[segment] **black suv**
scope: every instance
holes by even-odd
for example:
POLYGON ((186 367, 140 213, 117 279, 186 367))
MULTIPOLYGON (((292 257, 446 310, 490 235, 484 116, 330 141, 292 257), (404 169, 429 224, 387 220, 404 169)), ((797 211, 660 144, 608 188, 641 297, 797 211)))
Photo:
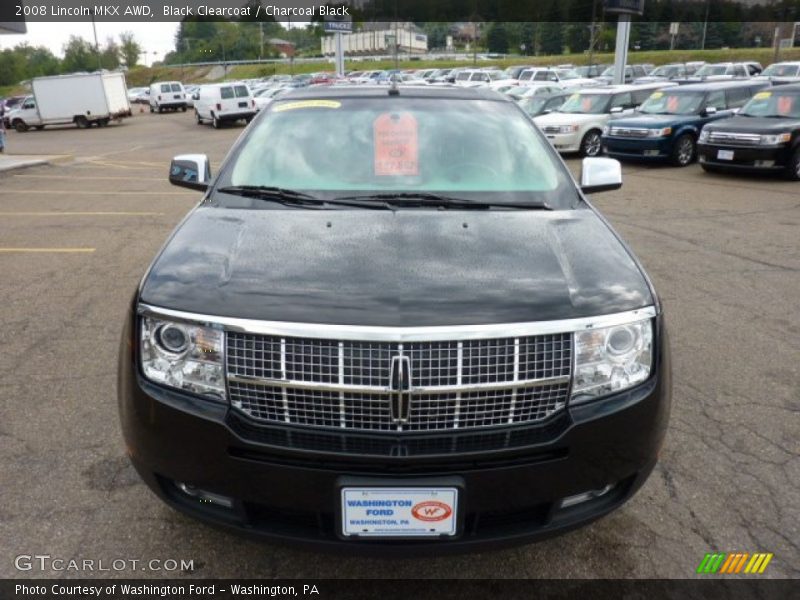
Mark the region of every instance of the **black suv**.
POLYGON ((210 179, 207 158, 194 154, 175 157, 169 174, 172 183, 206 191, 202 200, 174 231, 136 290, 125 324, 119 363, 119 408, 128 454, 143 479, 167 504, 204 520, 269 539, 358 552, 437 553, 522 543, 583 525, 621 506, 641 487, 656 463, 668 421, 671 381, 667 334, 658 297, 634 255, 583 195, 621 186, 620 164, 610 158, 586 158, 580 187, 532 121, 514 102, 491 91, 440 87, 361 86, 350 88, 312 88, 287 93, 264 109, 236 143, 215 178, 210 179))
POLYGON ((704 127, 699 138, 698 153, 701 166, 707 171, 723 171, 727 170, 765 172, 778 172, 792 180, 800 180, 800 84, 781 86, 758 92, 736 116, 711 123, 704 127))

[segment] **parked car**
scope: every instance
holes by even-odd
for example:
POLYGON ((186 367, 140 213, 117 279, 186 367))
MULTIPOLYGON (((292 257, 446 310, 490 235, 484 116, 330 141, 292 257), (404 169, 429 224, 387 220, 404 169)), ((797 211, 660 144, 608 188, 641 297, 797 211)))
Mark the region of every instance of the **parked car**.
POLYGON ((684 79, 693 75, 697 71, 693 67, 688 66, 684 63, 672 63, 657 67, 646 76, 636 78, 633 83, 648 83, 662 81, 668 81, 684 79))
POLYGON ((749 79, 752 75, 752 71, 754 70, 753 63, 735 62, 724 62, 720 63, 706 64, 696 71, 694 75, 681 79, 674 80, 681 84, 692 83, 697 83, 707 81, 725 81, 737 79, 749 79))
POLYGON ((195 102, 195 115, 197 123, 202 125, 204 121, 210 121, 215 130, 224 124, 244 119, 248 124, 257 113, 256 104, 248 87, 243 84, 220 83, 201 86, 198 98, 195 102))
POLYGON ((601 135, 604 127, 613 115, 629 114, 646 99, 655 90, 665 86, 676 85, 668 82, 637 86, 627 85, 600 87, 580 90, 571 95, 557 111, 538 116, 533 119, 557 150, 562 153, 578 152, 583 156, 598 156, 601 152, 601 135))
POLYGON ((469 87, 480 86, 484 86, 489 84, 493 81, 498 78, 497 72, 493 71, 474 69, 467 69, 459 72, 455 78, 454 83, 458 86, 465 86, 469 87))
POLYGON ((518 100, 518 104, 529 116, 534 117, 544 114, 548 114, 558 110, 563 104, 574 92, 559 90, 560 91, 528 96, 518 100))
POLYGON ((763 79, 768 81, 773 85, 781 85, 795 83, 800 83, 800 61, 789 61, 771 64, 756 79, 763 79))
POLYGON ((291 88, 271 87, 272 88, 264 88, 253 94, 256 110, 259 111, 265 108, 275 99, 286 92, 291 88))
POLYGON ((177 81, 154 82, 150 87, 149 104, 151 113, 156 112, 161 113, 166 110, 174 111, 179 110, 185 112, 187 109, 187 102, 186 93, 182 84, 177 81))
POLYGON ((46 126, 72 124, 83 129, 96 125, 100 127, 106 126, 113 120, 119 120, 132 114, 127 95, 127 88, 124 72, 104 72, 81 73, 35 78, 31 81, 32 95, 27 97, 13 109, 6 112, 4 121, 19 132, 24 132, 32 128, 40 130, 46 126))
POLYGON ((584 195, 621 187, 620 164, 608 158, 586 159, 580 186, 538 130, 512 101, 488 90, 428 85, 390 95, 377 86, 313 87, 277 99, 241 137, 212 181, 207 157, 194 154, 174 157, 169 181, 206 194, 166 241, 131 300, 120 347, 118 385, 120 416, 128 457, 153 493, 178 511, 254 537, 344 552, 421 556, 525 543, 587 524, 624 504, 642 486, 656 465, 668 423, 671 392, 670 355, 662 305, 640 263, 584 195))
POLYGON ((699 136, 698 155, 701 167, 707 171, 774 172, 781 173, 790 180, 800 180, 800 83, 759 91, 735 116, 715 121, 704 126, 699 136))
POLYGON ((734 110, 745 105, 754 94, 768 85, 768 82, 748 81, 714 82, 679 86, 657 91, 640 107, 637 114, 611 121, 604 130, 602 140, 604 150, 611 158, 669 162, 676 166, 687 166, 695 160, 697 142, 701 129, 708 123, 730 116, 734 110))
MULTIPOLYGON (((636 64, 634 65, 626 65, 625 70, 624 83, 628 84, 641 77, 645 77, 650 73, 644 65, 636 64)), ((615 67, 611 65, 598 77, 594 80, 604 84, 613 84, 614 82, 615 67)))
POLYGON ((193 108, 195 100, 199 95, 200 85, 188 85, 184 87, 186 99, 186 103, 188 108, 193 108))
POLYGON ((604 64, 594 64, 590 65, 578 66, 573 69, 579 77, 584 78, 594 79, 602 75, 605 70, 612 65, 604 64))
POLYGON ((524 85, 559 84, 563 89, 593 86, 598 84, 596 80, 587 78, 580 77, 571 69, 532 68, 524 71, 520 74, 519 80, 520 84, 524 85))
POLYGON ((131 88, 128 88, 127 92, 127 96, 130 103, 136 103, 138 99, 141 95, 147 88, 143 87, 135 87, 131 88))

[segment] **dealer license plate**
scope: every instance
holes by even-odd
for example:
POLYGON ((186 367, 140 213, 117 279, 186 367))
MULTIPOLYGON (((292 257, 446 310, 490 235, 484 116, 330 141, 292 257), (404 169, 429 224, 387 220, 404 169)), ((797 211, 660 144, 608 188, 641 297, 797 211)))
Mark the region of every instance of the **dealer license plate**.
POLYGON ((717 157, 720 160, 733 160, 734 158, 734 151, 730 150, 718 150, 717 157))
POLYGON ((364 488, 346 487, 341 490, 342 516, 342 532, 344 536, 394 537, 453 536, 457 534, 457 488, 390 488, 380 487, 364 488))

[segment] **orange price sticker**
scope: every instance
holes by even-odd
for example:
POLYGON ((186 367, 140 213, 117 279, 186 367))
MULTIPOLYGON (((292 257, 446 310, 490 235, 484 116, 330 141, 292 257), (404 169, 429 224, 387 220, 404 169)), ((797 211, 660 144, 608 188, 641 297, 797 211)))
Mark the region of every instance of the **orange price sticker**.
POLYGON ((379 116, 374 122, 374 168, 376 176, 415 176, 419 174, 418 150, 418 124, 416 119, 411 113, 386 113, 379 116))

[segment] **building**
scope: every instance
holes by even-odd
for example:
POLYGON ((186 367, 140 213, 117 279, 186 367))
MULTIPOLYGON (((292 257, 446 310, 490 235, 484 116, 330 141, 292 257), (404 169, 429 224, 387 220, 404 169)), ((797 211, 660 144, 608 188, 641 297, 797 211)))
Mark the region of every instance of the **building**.
MULTIPOLYGON (((427 53, 428 49, 427 35, 419 28, 411 22, 371 22, 365 23, 360 31, 342 35, 343 54, 351 56, 394 53, 395 37, 397 40, 398 52, 408 54, 422 54, 427 53)), ((335 56, 335 35, 326 35, 321 40, 322 53, 327 56, 335 56)))
POLYGON ((270 38, 267 42, 270 46, 274 48, 280 53, 282 58, 290 58, 295 56, 295 44, 289 41, 278 38, 270 38))

